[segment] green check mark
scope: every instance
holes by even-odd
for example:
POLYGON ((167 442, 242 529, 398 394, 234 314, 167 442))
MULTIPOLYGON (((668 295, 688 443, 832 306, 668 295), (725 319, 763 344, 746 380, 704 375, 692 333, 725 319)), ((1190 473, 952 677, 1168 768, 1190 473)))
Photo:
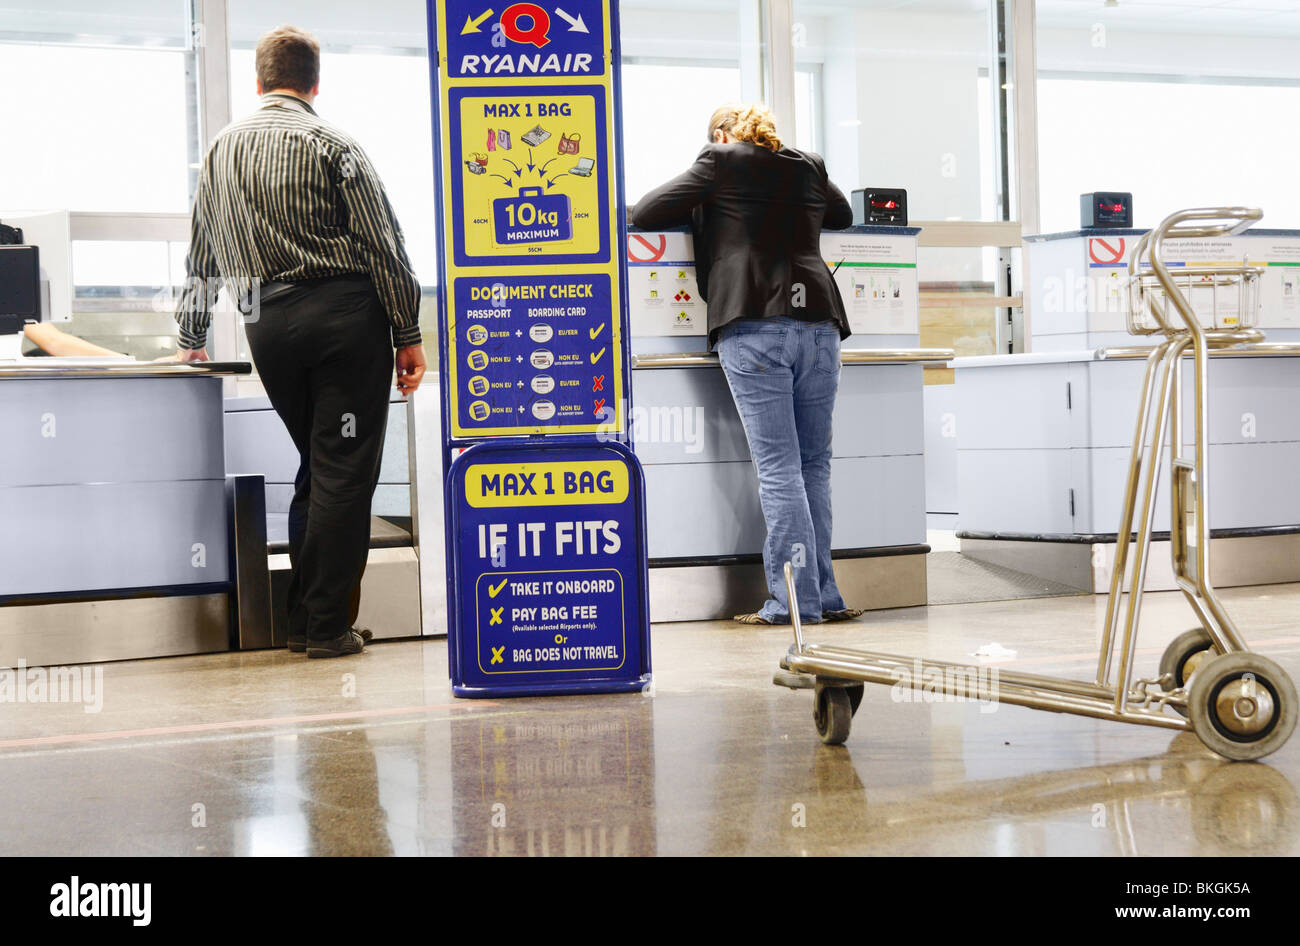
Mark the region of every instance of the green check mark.
POLYGON ((590 360, 593 365, 596 364, 606 351, 606 347, 602 347, 598 352, 594 353, 590 356, 590 360))
POLYGON ((606 325, 603 323, 594 328, 589 330, 589 335, 592 340, 594 340, 600 335, 606 325))
POLYGON ((508 583, 508 579, 503 579, 495 586, 489 584, 488 589, 490 597, 495 598, 508 583))

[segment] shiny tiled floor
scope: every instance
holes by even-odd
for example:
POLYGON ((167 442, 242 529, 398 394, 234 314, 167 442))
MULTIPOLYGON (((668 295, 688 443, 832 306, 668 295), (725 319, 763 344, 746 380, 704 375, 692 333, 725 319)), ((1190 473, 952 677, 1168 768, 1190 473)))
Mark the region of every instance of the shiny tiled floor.
MULTIPOLYGON (((895 703, 886 687, 869 687, 846 747, 824 748, 812 729, 810 693, 777 689, 769 678, 788 641, 788 629, 690 623, 655 628, 656 685, 652 695, 475 701, 450 698, 443 642, 380 643, 358 658, 318 662, 282 652, 141 661, 105 667, 103 710, 95 715, 68 704, 0 704, 0 785, 5 786, 0 854, 1007 854, 1196 855, 1300 853, 1300 736, 1263 764, 1228 764, 1205 751, 1193 736, 999 705, 895 703)), ((871 614, 858 623, 816 629, 814 639, 957 659, 994 640, 1018 651, 1010 666, 1087 678, 1105 598, 1079 597, 926 608, 871 614)), ((1300 679, 1300 585, 1228 590, 1223 596, 1250 640, 1300 679)), ((1180 597, 1151 595, 1140 670, 1152 670, 1165 641, 1190 624, 1180 597)))

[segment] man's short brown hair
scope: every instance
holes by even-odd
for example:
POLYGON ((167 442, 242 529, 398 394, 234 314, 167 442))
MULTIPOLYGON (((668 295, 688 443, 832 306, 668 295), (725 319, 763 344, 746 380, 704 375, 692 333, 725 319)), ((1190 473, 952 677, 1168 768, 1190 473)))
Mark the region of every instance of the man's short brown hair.
POLYGON ((255 54, 256 73, 264 92, 280 89, 291 89, 304 94, 311 93, 319 81, 319 42, 309 33, 290 25, 283 25, 265 34, 258 41, 255 54))

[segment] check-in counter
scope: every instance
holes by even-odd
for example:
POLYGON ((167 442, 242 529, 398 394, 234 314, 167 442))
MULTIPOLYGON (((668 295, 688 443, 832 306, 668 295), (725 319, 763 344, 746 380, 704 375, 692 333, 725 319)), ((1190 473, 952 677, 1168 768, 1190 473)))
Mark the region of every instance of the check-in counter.
MULTIPOLYGON (((1108 589, 1145 358, 1154 340, 1127 333, 1129 259, 1144 230, 1093 229, 1025 237, 1027 260, 1026 321, 1031 353, 954 359, 957 444, 958 537, 964 554, 1091 591, 1108 589)), ((1248 264, 1260 267, 1258 323, 1266 342, 1210 352, 1210 523, 1213 539, 1213 581, 1223 586, 1300 580, 1300 495, 1293 487, 1300 451, 1300 231, 1254 228, 1224 239, 1166 239, 1161 252, 1169 267, 1248 264)), ((1147 588, 1174 588, 1166 549, 1170 515, 1163 484, 1147 588)), ((1203 322, 1220 314, 1197 310, 1203 322)), ((1194 307, 1211 301, 1193 296, 1194 307)))
MULTIPOLYGON (((1129 255, 1146 229, 1086 229, 1025 237, 1026 271, 1026 320, 1030 352, 1065 352, 1134 345, 1134 337, 1127 333, 1129 255)), ((1171 267, 1212 263, 1248 264, 1265 268, 1260 281, 1260 327, 1273 342, 1300 342, 1300 231, 1256 227, 1236 236, 1212 239, 1168 239, 1164 245, 1164 258, 1171 267)))
POLYGON ((249 372, 248 364, 163 364, 32 359, 0 364, 0 580, 0 665, 68 663, 214 651, 269 644, 264 566, 260 582, 252 549, 265 540, 260 481, 227 476, 223 445, 222 378, 249 372))
MULTIPOLYGON (((1108 587, 1148 347, 1133 346, 1129 345, 1083 350, 954 359, 957 392, 958 532, 963 554, 1068 584, 1085 591, 1105 591, 1108 587)), ((1209 353, 1209 501, 1214 583, 1225 586, 1300 580, 1300 493, 1295 488, 1296 471, 1300 469, 1300 343, 1263 343, 1209 353)), ((1174 588, 1168 561, 1168 454, 1157 503, 1149 589, 1174 588)), ((1193 376, 1189 365, 1183 377, 1190 426, 1193 376)))
MULTIPOLYGON (((647 233, 634 230, 628 236, 630 325, 633 356, 632 436, 646 475, 652 617, 654 621, 713 619, 756 608, 767 597, 760 559, 766 531, 759 503, 757 479, 739 416, 716 356, 708 352, 706 304, 699 298, 689 233, 682 231, 647 233)), ((916 274, 916 227, 856 227, 823 235, 823 255, 835 271, 854 333, 843 345, 843 368, 833 424, 832 490, 834 517, 832 544, 838 582, 849 605, 875 609, 926 603, 926 535, 922 366, 951 358, 951 350, 920 350, 916 274)))

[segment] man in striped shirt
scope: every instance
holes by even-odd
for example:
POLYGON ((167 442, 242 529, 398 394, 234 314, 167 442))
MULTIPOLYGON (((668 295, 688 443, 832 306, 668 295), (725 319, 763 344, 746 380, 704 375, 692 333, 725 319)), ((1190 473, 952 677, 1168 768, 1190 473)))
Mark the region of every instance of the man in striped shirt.
POLYGON ((219 132, 203 162, 193 210, 187 284, 177 308, 181 360, 204 360, 211 307, 220 279, 239 302, 259 377, 301 456, 290 513, 289 648, 315 658, 360 653, 365 641, 353 627, 359 602, 359 585, 369 550, 370 504, 378 478, 395 361, 399 391, 408 395, 418 387, 426 367, 418 321, 420 285, 411 268, 398 223, 375 169, 353 139, 320 119, 313 109, 319 82, 319 45, 312 35, 285 25, 260 38, 255 54, 260 109, 219 132))

